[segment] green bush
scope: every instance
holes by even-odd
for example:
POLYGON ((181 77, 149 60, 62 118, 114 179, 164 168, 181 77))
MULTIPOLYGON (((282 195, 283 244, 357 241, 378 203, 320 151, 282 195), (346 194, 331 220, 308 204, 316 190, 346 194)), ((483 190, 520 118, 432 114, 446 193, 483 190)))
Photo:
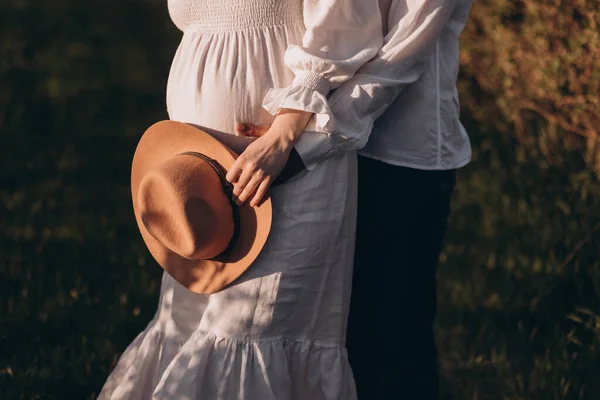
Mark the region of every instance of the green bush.
POLYGON ((461 59, 464 79, 462 89, 469 96, 463 96, 465 107, 478 120, 515 135, 522 143, 536 147, 548 162, 567 166, 562 156, 572 150, 579 150, 586 162, 596 173, 600 174, 600 60, 598 53, 600 46, 600 13, 597 0, 538 0, 534 1, 496 0, 478 0, 474 1, 471 17, 462 38, 461 59))

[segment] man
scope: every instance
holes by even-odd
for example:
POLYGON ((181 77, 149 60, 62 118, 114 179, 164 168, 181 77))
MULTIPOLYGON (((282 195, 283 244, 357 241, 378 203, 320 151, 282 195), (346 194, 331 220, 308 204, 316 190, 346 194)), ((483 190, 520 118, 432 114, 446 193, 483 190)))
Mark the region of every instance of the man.
MULTIPOLYGON (((467 21, 472 0, 379 0, 385 39, 384 45, 378 55, 360 69, 355 76, 330 95, 329 104, 335 117, 328 132, 305 132, 296 144, 291 160, 299 157, 308 170, 326 158, 347 151, 359 151, 359 201, 355 265, 347 341, 348 351, 360 398, 368 400, 387 399, 426 400, 439 398, 437 356, 432 327, 436 311, 435 273, 450 210, 450 203, 455 184, 456 170, 470 162, 471 150, 467 134, 459 121, 459 107, 456 83, 458 68, 458 38, 467 21)), ((240 129, 243 134, 258 136, 266 128, 246 126, 240 129)))

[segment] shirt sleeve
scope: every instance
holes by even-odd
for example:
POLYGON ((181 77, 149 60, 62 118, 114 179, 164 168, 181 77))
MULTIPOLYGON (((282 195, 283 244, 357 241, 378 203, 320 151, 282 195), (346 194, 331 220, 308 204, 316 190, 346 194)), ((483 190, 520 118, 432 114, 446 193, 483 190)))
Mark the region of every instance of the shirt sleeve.
POLYGON ((303 0, 303 16, 306 29, 301 45, 290 45, 286 51, 284 60, 286 65, 293 71, 295 78, 289 87, 271 89, 264 98, 263 107, 275 116, 281 108, 286 108, 307 111, 315 114, 308 126, 307 130, 328 132, 327 126, 331 118, 331 113, 328 103, 327 96, 331 90, 336 88, 353 76, 360 66, 375 56, 383 43, 383 36, 379 8, 376 0, 303 0))
POLYGON ((301 135, 295 147, 307 168, 312 169, 323 159, 349 151, 357 150, 365 146, 370 135, 374 121, 387 109, 406 86, 418 80, 428 64, 431 50, 444 27, 448 24, 458 0, 424 0, 419 2, 393 1, 388 18, 390 29, 385 38, 384 44, 375 57, 359 69, 356 74, 337 89, 330 98, 331 120, 326 129, 308 130, 301 135))

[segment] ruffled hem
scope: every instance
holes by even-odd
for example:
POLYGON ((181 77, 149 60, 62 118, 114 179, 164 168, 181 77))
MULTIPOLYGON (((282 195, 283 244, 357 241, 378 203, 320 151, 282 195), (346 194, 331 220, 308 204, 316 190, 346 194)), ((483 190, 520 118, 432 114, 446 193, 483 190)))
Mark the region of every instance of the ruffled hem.
POLYGON ((125 399, 134 400, 146 400, 150 398, 163 373, 182 347, 186 341, 178 341, 168 337, 159 328, 154 320, 134 340, 126 349, 121 356, 116 366, 110 374, 99 395, 98 400, 121 400, 125 399))
POLYGON ((332 346, 313 341, 278 339, 266 341, 240 341, 218 337, 208 333, 197 331, 188 340, 168 367, 154 393, 153 400, 182 399, 240 400, 356 400, 356 395, 353 377, 347 357, 346 349, 342 346, 332 346))
POLYGON ((307 131, 329 133, 333 119, 333 115, 327 101, 325 95, 314 89, 300 85, 292 85, 288 87, 276 89, 270 89, 265 97, 262 105, 270 114, 275 115, 283 108, 299 110, 310 112, 315 114, 306 128, 307 131))

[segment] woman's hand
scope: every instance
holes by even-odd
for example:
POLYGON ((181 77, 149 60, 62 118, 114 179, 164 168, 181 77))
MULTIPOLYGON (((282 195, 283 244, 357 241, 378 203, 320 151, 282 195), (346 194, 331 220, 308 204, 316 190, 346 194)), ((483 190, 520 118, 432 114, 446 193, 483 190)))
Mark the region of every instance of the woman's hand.
MULTIPOLYGON (((288 162, 294 144, 312 116, 311 113, 295 110, 288 110, 282 109, 270 127, 259 137, 254 140, 238 158, 230 169, 226 177, 234 186, 233 194, 237 197, 236 202, 239 206, 251 198, 250 205, 255 207, 263 199, 271 184, 276 180, 288 162)), ((238 126, 238 130, 243 130, 243 126, 238 126)))
POLYGON ((271 184, 279 175, 287 163, 293 143, 287 140, 282 140, 275 132, 261 136, 249 145, 246 149, 237 159, 227 175, 227 180, 234 184, 233 194, 236 196, 236 204, 241 205, 252 197, 250 205, 255 207, 262 200, 271 184))

